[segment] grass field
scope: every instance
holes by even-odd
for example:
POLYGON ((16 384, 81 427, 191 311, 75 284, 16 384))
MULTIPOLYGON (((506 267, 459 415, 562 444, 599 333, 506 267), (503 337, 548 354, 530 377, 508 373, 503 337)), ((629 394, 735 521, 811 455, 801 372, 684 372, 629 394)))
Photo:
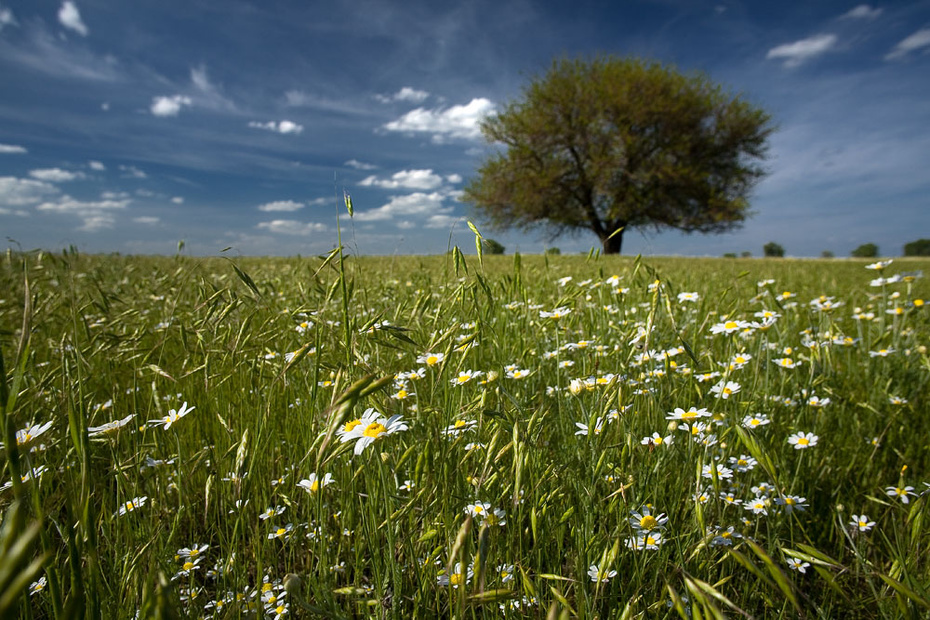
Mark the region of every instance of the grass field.
POLYGON ((645 618, 709 617, 920 618, 930 613, 930 533, 926 519, 930 461, 928 281, 919 274, 930 262, 898 259, 887 265, 850 260, 642 259, 592 256, 422 257, 250 259, 96 256, 62 253, 7 254, 0 270, 0 348, 4 361, 2 481, 9 481, 0 494, 0 613, 24 618, 133 617, 519 618, 524 617, 645 618))

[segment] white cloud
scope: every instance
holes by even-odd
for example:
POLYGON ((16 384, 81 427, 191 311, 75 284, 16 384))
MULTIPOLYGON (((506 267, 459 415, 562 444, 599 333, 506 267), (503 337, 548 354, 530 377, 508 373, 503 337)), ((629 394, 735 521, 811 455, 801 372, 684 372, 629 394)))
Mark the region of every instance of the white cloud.
POLYGON ((126 192, 116 192, 106 191, 101 194, 101 197, 107 200, 119 200, 129 198, 130 194, 126 192))
POLYGON ((283 134, 300 134, 304 128, 303 126, 288 120, 283 120, 279 122, 271 121, 264 123, 253 121, 248 123, 248 127, 262 129, 283 134))
POLYGON ((429 93, 425 91, 419 90, 409 87, 402 87, 398 92, 391 95, 375 95, 375 99, 382 103, 388 103, 400 101, 406 101, 416 103, 420 103, 429 97, 429 93))
POLYGON ((26 148, 21 146, 16 145, 0 144, 0 154, 22 154, 28 152, 26 148))
POLYGON ((154 225, 160 223, 160 218, 151 216, 139 216, 141 217, 132 218, 134 222, 146 225, 154 225))
POLYGON ((62 5, 58 13, 58 17, 59 21, 63 26, 72 30, 83 36, 87 36, 89 33, 88 29, 82 20, 78 9, 72 1, 66 0, 62 5))
POLYGON ((272 233, 299 236, 308 236, 315 232, 321 232, 327 229, 326 224, 311 222, 302 222, 294 220, 274 220, 257 224, 256 228, 266 230, 272 233))
POLYGON ((840 19, 874 19, 881 15, 884 9, 878 8, 873 8, 866 4, 862 4, 857 6, 841 16, 840 19))
POLYGON ((120 165, 119 170, 123 172, 123 177, 130 178, 144 179, 148 176, 145 172, 134 166, 128 165, 120 165))
POLYGON ((930 28, 923 28, 902 40, 896 45, 890 53, 885 56, 885 60, 892 60, 903 57, 913 51, 930 46, 930 28))
POLYGON ((446 181, 454 184, 461 183, 463 179, 462 179, 461 175, 457 174, 450 174, 445 177, 446 181))
POLYGON ((18 26, 18 23, 15 18, 11 10, 7 8, 0 7, 0 32, 6 26, 18 26))
POLYGON ((444 201, 447 197, 445 193, 437 192, 428 193, 417 192, 409 195, 392 197, 388 203, 375 209, 355 213, 354 219, 360 221, 380 221, 389 220, 399 217, 407 219, 411 216, 421 216, 425 218, 434 215, 450 215, 454 208, 444 205, 444 201))
POLYGON ((104 102, 102 103, 101 104, 101 110, 106 112, 110 110, 110 103, 108 102, 104 102))
POLYGON ((827 52, 836 45, 838 38, 832 34, 821 34, 791 43, 778 46, 769 50, 766 59, 785 59, 784 66, 789 67, 796 67, 808 60, 827 52))
POLYGON ((289 200, 284 201, 276 201, 263 204, 258 207, 258 210, 266 212, 292 212, 304 208, 305 204, 289 200))
POLYGON ((173 203, 178 205, 183 204, 185 200, 184 197, 176 196, 171 199, 172 204, 173 203))
POLYGON ((0 215, 13 215, 21 217, 27 217, 31 214, 27 211, 19 209, 8 209, 0 206, 0 215))
POLYGON ((386 124, 382 127, 389 131, 412 133, 430 133, 434 142, 441 142, 447 138, 477 139, 481 135, 479 125, 480 120, 495 113, 495 106, 491 101, 485 98, 476 98, 464 105, 458 105, 443 109, 433 109, 417 108, 407 113, 400 118, 386 124))
POLYGON ((180 112, 183 106, 189 106, 193 103, 189 97, 180 95, 172 96, 160 96, 154 97, 150 109, 152 114, 159 117, 168 117, 177 116, 180 112))
POLYGON ((91 169, 95 171, 105 171, 106 169, 105 165, 101 162, 92 160, 87 163, 91 169))
POLYGON ((430 190, 438 188, 442 185, 442 177, 436 174, 431 169, 419 170, 403 170, 392 175, 390 179, 382 179, 372 175, 362 180, 358 185, 367 186, 371 186, 389 189, 407 189, 430 190))
POLYGON ((130 203, 130 199, 115 200, 103 198, 98 201, 81 201, 66 195, 54 201, 46 202, 37 206, 36 210, 78 216, 84 222, 78 230, 91 232, 114 227, 116 220, 113 211, 125 209, 130 203))
POLYGON ((462 218, 454 216, 441 214, 434 214, 428 218, 424 226, 430 229, 446 229, 450 228, 462 218))
POLYGON ((343 164, 358 170, 373 170, 377 168, 377 166, 359 161, 355 159, 350 159, 343 164))
POLYGON ((54 182, 66 182, 84 178, 84 174, 79 172, 72 172, 57 168, 52 168, 48 169, 37 169, 29 172, 30 176, 41 181, 54 182))

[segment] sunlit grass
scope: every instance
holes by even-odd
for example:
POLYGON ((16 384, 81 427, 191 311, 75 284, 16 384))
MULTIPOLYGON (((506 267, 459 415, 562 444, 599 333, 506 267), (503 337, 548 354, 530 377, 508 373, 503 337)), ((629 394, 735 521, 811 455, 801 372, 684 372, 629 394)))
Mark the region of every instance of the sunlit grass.
POLYGON ((17 567, 45 554, 44 568, 19 584, 0 571, 0 599, 23 617, 72 617, 76 608, 118 618, 175 608, 192 617, 286 616, 363 617, 667 617, 747 614, 756 617, 922 617, 930 607, 925 512, 930 446, 927 281, 915 274, 930 263, 898 260, 878 271, 863 261, 698 260, 589 257, 432 257, 213 260, 66 254, 8 254, 0 282, 0 344, 5 364, 2 510, 6 519, 0 553, 27 535, 37 539, 17 567))

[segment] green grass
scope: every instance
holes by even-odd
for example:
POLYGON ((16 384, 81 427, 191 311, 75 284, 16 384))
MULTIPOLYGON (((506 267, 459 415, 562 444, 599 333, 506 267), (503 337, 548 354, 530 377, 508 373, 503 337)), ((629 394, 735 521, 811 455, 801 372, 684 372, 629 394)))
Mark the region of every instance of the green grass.
POLYGON ((930 470, 928 401, 930 310, 915 301, 930 297, 926 278, 871 287, 873 278, 930 269, 930 261, 898 259, 879 274, 862 261, 742 260, 556 256, 425 257, 248 259, 87 256, 69 253, 7 254, 0 273, 0 348, 4 363, 2 479, 18 482, 0 493, 6 526, 0 534, 0 565, 24 567, 37 558, 28 583, 46 578, 35 594, 0 570, 0 610, 21 617, 205 617, 234 618, 264 607, 261 590, 294 617, 452 618, 595 617, 925 617, 930 606, 926 496, 912 495, 907 504, 885 493, 888 486, 925 492, 930 470), (379 436, 357 456, 339 432, 370 408, 385 418, 401 415, 407 429, 379 436), (657 550, 630 548, 638 533, 629 519, 645 509, 666 517, 657 550), (728 335, 710 331, 725 320, 755 321, 763 308, 781 315, 768 329, 728 335), (676 409, 707 408, 707 429, 694 438, 667 418, 676 409), (728 492, 747 505, 765 481, 764 516, 722 499, 728 492), (131 423, 100 438, 91 438, 88 429, 132 415, 131 423), (162 419, 185 403, 196 408, 166 428, 145 422, 162 419), (798 451, 787 439, 799 430, 817 435, 817 444, 798 451), (48 431, 17 446, 16 431, 49 422, 48 431), (734 469, 732 478, 702 476, 702 468, 715 462, 734 469), (723 400, 710 391, 722 379, 739 383, 739 390, 723 400), (395 375, 421 369, 401 400, 395 375), (311 492, 297 485, 313 473, 333 480, 311 492), (183 574, 182 548, 198 550, 194 569, 183 574), (587 575, 592 564, 617 575, 598 584, 587 575), (855 513, 876 522, 868 533, 848 525, 855 513), (754 458, 751 471, 737 472, 729 458, 754 458), (750 431, 741 422, 754 414, 771 421, 750 431), (831 296, 833 309, 817 310, 810 301, 831 296), (805 506, 791 512, 781 502, 806 497, 805 506), (466 511, 478 504, 504 523, 466 511), (789 568, 789 557, 808 563, 805 574, 789 568), (563 307, 571 310, 557 320, 539 314, 563 307), (643 445, 654 432, 675 442, 643 445), (443 359, 432 366, 416 360, 429 352, 443 359), (121 515, 119 507, 144 496, 145 502, 121 515), (772 361, 786 357, 801 365, 783 369, 772 361), (749 358, 741 368, 728 368, 737 353, 749 358), (455 386, 459 372, 484 373, 455 386), (508 378, 508 366, 527 371, 523 378, 508 378), (678 301, 683 292, 698 292, 697 302, 678 301), (728 547, 717 534, 733 527, 728 547))

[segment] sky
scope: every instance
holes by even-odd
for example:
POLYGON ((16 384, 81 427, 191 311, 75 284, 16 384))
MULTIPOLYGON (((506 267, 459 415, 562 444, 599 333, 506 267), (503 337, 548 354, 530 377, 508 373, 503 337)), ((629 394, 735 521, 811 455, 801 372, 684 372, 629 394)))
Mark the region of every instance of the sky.
POLYGON ((779 242, 790 256, 847 255, 860 244, 875 243, 883 256, 901 255, 903 244, 930 235, 930 0, 873 4, 833 1, 578 0, 574 1, 368 0, 313 2, 274 0, 0 0, 0 239, 7 248, 173 255, 183 239, 185 252, 195 255, 309 255, 327 252, 337 244, 337 213, 345 246, 365 255, 441 254, 454 245, 474 253, 468 218, 512 252, 538 253, 551 246, 574 254, 600 245, 589 231, 553 239, 543 230, 526 233, 488 229, 459 195, 496 146, 483 140, 478 122, 520 97, 530 80, 544 75, 555 59, 617 55, 655 60, 684 72, 700 72, 769 112, 778 128, 771 138, 766 177, 751 194, 752 215, 740 229, 719 236, 635 229, 625 232, 623 254, 717 256, 727 252, 761 254, 764 243, 779 242), (348 219, 342 192, 350 193, 356 213, 348 219))

